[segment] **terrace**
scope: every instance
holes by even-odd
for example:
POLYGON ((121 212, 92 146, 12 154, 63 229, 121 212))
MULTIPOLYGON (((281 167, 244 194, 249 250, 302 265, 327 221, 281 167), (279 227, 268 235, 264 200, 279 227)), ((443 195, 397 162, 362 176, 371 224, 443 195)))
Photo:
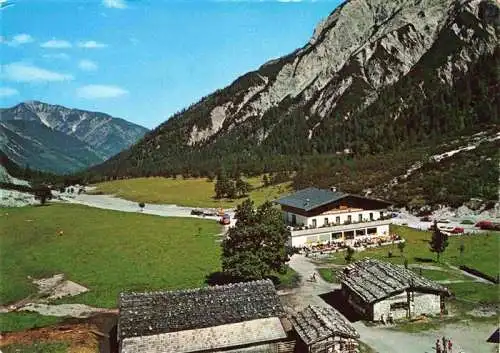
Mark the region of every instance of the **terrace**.
POLYGON ((391 224, 391 217, 383 217, 383 219, 374 220, 370 221, 370 220, 358 222, 345 222, 342 224, 328 224, 320 225, 316 227, 300 225, 294 226, 289 225, 288 227, 291 232, 292 236, 296 236, 309 235, 321 233, 332 232, 336 232, 353 231, 364 227, 369 228, 385 225, 391 224))

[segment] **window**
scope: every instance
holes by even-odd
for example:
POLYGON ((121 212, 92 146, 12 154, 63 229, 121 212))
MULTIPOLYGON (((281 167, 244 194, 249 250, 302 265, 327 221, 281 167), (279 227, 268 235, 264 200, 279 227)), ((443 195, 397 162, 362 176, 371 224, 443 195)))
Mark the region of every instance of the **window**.
POLYGON ((319 235, 319 241, 322 242, 326 242, 330 241, 330 234, 326 233, 328 234, 323 234, 319 235))
POLYGON ((332 239, 341 239, 342 237, 342 232, 335 232, 337 233, 332 233, 331 235, 332 239))
POLYGON ((309 243, 316 243, 318 240, 318 236, 309 236, 306 238, 306 242, 309 243))
POLYGON ((356 236, 362 236, 366 235, 365 229, 360 229, 356 230, 356 236))
POLYGON ((296 219, 296 215, 294 214, 292 214, 292 222, 291 220, 292 224, 292 225, 296 225, 297 220, 296 219))
POLYGON ((369 216, 371 221, 373 221, 374 220, 373 213, 370 213, 369 216))
POLYGON ((337 216, 335 222, 337 223, 335 224, 340 224, 341 220, 340 222, 340 216, 337 216))
POLYGON ((348 231, 344 232, 345 239, 353 239, 354 237, 354 231, 348 231))
POLYGON ((348 215, 347 220, 350 224, 352 221, 352 215, 348 215))
POLYGON ((358 221, 361 222, 363 221, 363 216, 364 215, 360 214, 358 216, 358 221))
POLYGON ((313 219, 312 222, 312 227, 315 228, 317 227, 317 223, 316 219, 313 219))
POLYGON ((329 223, 329 222, 328 218, 324 218, 324 224, 326 227, 329 223))
POLYGON ((380 217, 379 215, 380 219, 382 219, 384 218, 384 216, 383 212, 380 212, 380 217))
POLYGON ((377 228, 368 228, 367 231, 368 234, 371 235, 377 234, 377 228))
POLYGON ((392 311, 400 309, 407 309, 408 307, 408 303, 406 302, 398 302, 390 304, 390 310, 392 311))

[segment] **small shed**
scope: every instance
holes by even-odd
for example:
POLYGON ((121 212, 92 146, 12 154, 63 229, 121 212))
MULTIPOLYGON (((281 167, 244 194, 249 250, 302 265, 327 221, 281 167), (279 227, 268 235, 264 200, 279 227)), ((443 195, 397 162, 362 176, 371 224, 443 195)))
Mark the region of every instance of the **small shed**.
POLYGON ((345 267, 343 271, 338 275, 342 285, 342 292, 351 306, 366 319, 376 321, 391 317, 395 319, 408 318, 424 314, 433 315, 439 315, 444 308, 443 297, 451 295, 448 289, 437 283, 417 274, 403 266, 368 258, 366 258, 345 267))
POLYGON ((141 293, 121 293, 119 300, 118 340, 121 353, 140 353, 210 352, 217 351, 232 352, 244 349, 253 352, 269 352, 292 353, 296 343, 289 337, 283 322, 287 318, 273 284, 270 280, 256 281, 185 290, 141 293))
POLYGON ((354 353, 358 352, 358 341, 359 335, 346 318, 336 310, 331 307, 308 306, 307 308, 292 317, 291 321, 294 328, 301 340, 297 344, 297 352, 323 353, 354 353))

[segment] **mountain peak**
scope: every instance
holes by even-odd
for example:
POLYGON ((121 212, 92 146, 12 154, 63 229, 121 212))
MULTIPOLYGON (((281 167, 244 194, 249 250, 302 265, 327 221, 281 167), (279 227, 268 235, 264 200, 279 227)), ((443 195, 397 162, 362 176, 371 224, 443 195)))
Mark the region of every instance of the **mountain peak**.
MULTIPOLYGON (((260 156, 280 154, 335 153, 349 149, 355 153, 377 152, 394 147, 396 142, 409 144, 424 140, 432 134, 451 133, 494 118, 494 114, 476 111, 481 105, 458 105, 457 98, 482 100, 471 87, 471 82, 496 77, 492 70, 498 39, 498 3, 492 0, 348 0, 318 24, 310 41, 301 48, 279 59, 268 61, 257 70, 241 76, 226 88, 220 89, 163 124, 130 150, 102 166, 102 170, 131 170, 140 175, 149 158, 160 170, 174 164, 191 166, 196 159, 206 164, 211 157, 218 165, 222 156, 233 155, 260 156), (429 106, 443 106, 435 101, 437 96, 452 101, 454 113, 429 111, 429 106), (462 91, 461 84, 471 89, 462 91)), ((480 87, 495 87, 484 81, 480 87)))
POLYGON ((60 172, 83 168, 96 163, 101 162, 133 144, 147 132, 146 128, 106 114, 68 108, 58 105, 53 105, 35 100, 31 100, 19 104, 11 108, 2 109, 0 133, 8 138, 4 152, 15 162, 20 165, 30 164, 36 169, 48 170, 60 172), (53 152, 56 156, 49 156, 53 152), (40 151, 44 151, 43 155, 40 151))

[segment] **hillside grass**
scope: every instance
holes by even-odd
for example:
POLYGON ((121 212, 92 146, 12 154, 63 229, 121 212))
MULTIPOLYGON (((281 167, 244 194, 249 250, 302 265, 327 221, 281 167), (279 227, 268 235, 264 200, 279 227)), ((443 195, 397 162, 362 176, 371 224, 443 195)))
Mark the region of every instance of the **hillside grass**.
POLYGON ((23 330, 42 327, 51 325, 59 323, 65 319, 61 317, 39 315, 38 313, 26 312, 10 312, 0 314, 0 332, 22 331, 23 330))
MULTIPOLYGON (((205 178, 197 178, 183 179, 179 177, 177 179, 158 177, 151 177, 147 178, 141 178, 117 180, 96 184, 96 189, 91 193, 98 193, 109 194, 132 201, 157 204, 173 204, 190 207, 231 208, 242 202, 245 198, 233 200, 225 199, 218 200, 213 198, 214 192, 215 181, 210 181, 205 178)), ((258 205, 268 200, 271 201, 291 191, 291 182, 270 186, 263 186, 260 176, 246 179, 251 184, 252 189, 248 196, 258 205)))
POLYGON ((69 348, 71 344, 63 342, 44 342, 34 342, 30 344, 15 344, 2 347, 2 352, 5 353, 43 353, 65 353, 70 352, 69 348))
POLYGON ((212 272, 220 270, 220 245, 215 241, 222 228, 213 220, 162 217, 97 209, 79 205, 51 204, 43 207, 0 208, 0 304, 10 303, 36 293, 36 288, 27 277, 31 276, 35 278, 46 277, 63 272, 67 278, 89 288, 90 292, 65 300, 101 307, 116 307, 118 295, 121 291, 131 291, 188 288, 205 285, 205 276, 212 272), (60 230, 65 233, 61 236, 57 235, 60 230))
MULTIPOLYGON (((483 234, 452 236, 448 238, 449 244, 445 251, 440 257, 440 262, 436 263, 436 254, 430 252, 428 243, 432 236, 432 232, 413 229, 405 226, 391 225, 390 228, 391 233, 395 233, 406 239, 406 244, 402 256, 396 244, 377 248, 368 249, 354 254, 354 261, 366 257, 376 258, 399 264, 404 264, 404 258, 407 258, 409 264, 416 263, 427 263, 433 266, 444 266, 448 264, 455 266, 466 265, 492 276, 496 276, 498 271, 500 236, 500 232, 491 232, 483 234), (461 259, 459 249, 463 242, 465 250, 461 259), (392 252, 392 258, 388 256, 389 251, 392 252)), ((344 254, 340 253, 330 258, 330 262, 338 264, 345 264, 344 254)))

